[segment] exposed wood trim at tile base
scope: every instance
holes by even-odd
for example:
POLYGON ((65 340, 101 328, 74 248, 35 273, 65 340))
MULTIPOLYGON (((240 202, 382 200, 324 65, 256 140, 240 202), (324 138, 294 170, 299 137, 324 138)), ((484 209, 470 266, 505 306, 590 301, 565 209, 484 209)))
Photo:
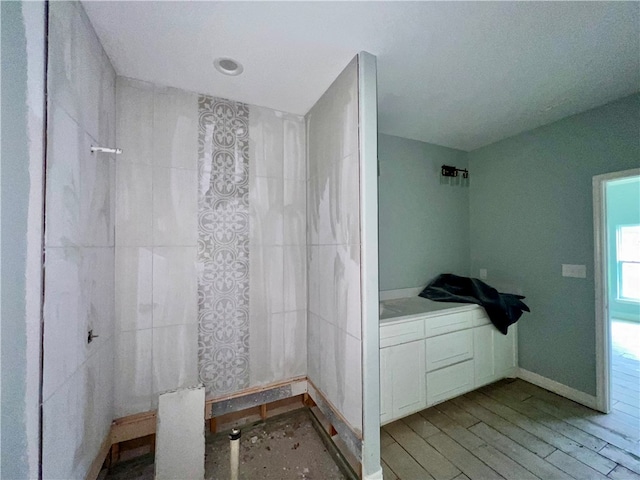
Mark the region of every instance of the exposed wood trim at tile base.
POLYGON ((111 443, 114 444, 153 434, 156 432, 157 415, 156 411, 151 411, 120 418, 113 421, 111 429, 111 443))
POLYGON ((518 370, 517 377, 521 379, 545 389, 583 405, 595 410, 597 407, 597 400, 595 396, 587 394, 558 382, 525 369, 519 368, 518 370))

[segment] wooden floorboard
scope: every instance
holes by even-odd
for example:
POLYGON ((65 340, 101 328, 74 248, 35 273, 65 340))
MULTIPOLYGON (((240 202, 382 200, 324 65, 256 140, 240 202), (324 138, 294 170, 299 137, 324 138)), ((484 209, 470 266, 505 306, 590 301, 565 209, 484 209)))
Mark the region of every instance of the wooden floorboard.
POLYGON ((609 416, 599 413, 521 380, 502 381, 433 407, 381 428, 381 440, 384 478, 394 480, 444 479, 450 480, 502 479, 513 480, 579 480, 586 479, 609 480, 640 480, 640 403, 634 400, 634 390, 624 389, 623 400, 612 398, 613 409, 609 416))

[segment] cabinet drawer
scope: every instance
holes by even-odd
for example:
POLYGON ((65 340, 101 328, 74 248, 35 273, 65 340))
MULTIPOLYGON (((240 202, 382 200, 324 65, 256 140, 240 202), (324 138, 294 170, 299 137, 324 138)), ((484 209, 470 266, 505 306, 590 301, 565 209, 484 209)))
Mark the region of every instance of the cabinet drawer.
POLYGON ((428 372, 452 365, 469 359, 473 357, 473 335, 471 329, 469 329, 426 339, 426 367, 428 372))
POLYGON ((484 308, 482 307, 478 307, 480 308, 474 310, 473 313, 473 326, 475 327, 485 325, 491 323, 489 318, 484 308))
POLYGON ((424 338, 424 320, 418 320, 392 325, 385 325, 380 328, 380 348, 396 345, 424 338))
POLYGON ((473 361, 468 361, 432 372, 426 374, 427 392, 427 405, 430 406, 469 391, 473 389, 474 385, 473 375, 474 371, 473 366, 473 361))
POLYGON ((425 329, 426 337, 431 337, 472 327, 473 311, 465 311, 463 312, 455 313, 427 318, 425 321, 425 329))

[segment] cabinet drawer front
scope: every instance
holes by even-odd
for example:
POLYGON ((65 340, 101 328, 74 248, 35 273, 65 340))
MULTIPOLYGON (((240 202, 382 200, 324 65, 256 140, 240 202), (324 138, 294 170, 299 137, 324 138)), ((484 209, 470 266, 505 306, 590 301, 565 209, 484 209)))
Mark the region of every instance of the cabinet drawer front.
POLYGON ((426 366, 428 372, 452 365, 469 359, 473 357, 473 335, 471 329, 451 333, 427 339, 426 344, 426 366))
POLYGON ((426 337, 431 337, 472 327, 473 315, 473 311, 462 312, 428 318, 425 321, 425 329, 426 337))
POLYGON ((474 389, 473 372, 473 361, 467 361, 462 363, 431 372, 426 374, 427 402, 428 406, 454 397, 474 389))
POLYGON ((424 320, 419 320, 393 325, 385 325, 380 328, 380 347, 382 348, 418 340, 424 338, 424 320))
POLYGON ((478 307, 480 308, 474 310, 473 313, 473 326, 475 327, 485 325, 491 323, 489 318, 484 308, 482 307, 478 307))

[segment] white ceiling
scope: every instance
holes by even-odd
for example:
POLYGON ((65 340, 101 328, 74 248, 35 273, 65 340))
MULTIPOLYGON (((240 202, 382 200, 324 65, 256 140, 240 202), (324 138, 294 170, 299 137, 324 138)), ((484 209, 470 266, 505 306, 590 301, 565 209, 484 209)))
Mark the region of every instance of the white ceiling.
POLYGON ((379 131, 468 151, 640 90, 640 2, 210 2, 82 2, 118 74, 166 85, 228 98, 298 114, 305 114, 357 51, 365 50, 378 57, 379 131), (244 73, 237 77, 224 77, 213 68, 213 59, 220 56, 232 57, 244 64, 244 73))

